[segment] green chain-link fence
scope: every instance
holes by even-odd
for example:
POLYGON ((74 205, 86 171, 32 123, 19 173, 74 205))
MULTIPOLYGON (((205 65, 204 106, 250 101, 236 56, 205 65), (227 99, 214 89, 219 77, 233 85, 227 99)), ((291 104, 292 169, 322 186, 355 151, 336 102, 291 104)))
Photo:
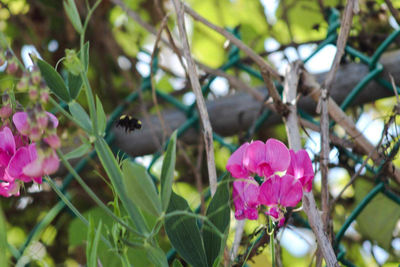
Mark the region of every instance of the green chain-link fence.
MULTIPOLYGON (((388 90, 393 92, 393 88, 390 82, 384 79, 380 75, 384 68, 378 61, 383 53, 395 39, 400 34, 400 30, 396 30, 378 47, 373 55, 369 57, 347 45, 344 51, 353 58, 358 58, 361 62, 369 67, 369 73, 355 86, 342 103, 340 107, 345 110, 370 81, 374 80, 388 90)), ((379 194, 383 194, 391 200, 400 205, 400 197, 388 189, 388 181, 382 175, 382 170, 384 162, 380 166, 376 167, 367 164, 365 168, 376 176, 375 186, 356 207, 350 214, 341 228, 336 234, 334 241, 334 247, 337 253, 337 259, 346 266, 356 266, 345 258, 345 250, 340 244, 344 234, 351 224, 370 202, 379 194)), ((178 130, 178 137, 185 133, 188 129, 193 128, 199 129, 199 124, 198 115, 195 108, 195 103, 188 105, 183 104, 179 100, 168 94, 156 89, 156 93, 158 97, 173 105, 185 115, 187 119, 185 123, 180 126, 178 130)), ((60 200, 44 217, 33 229, 29 234, 23 245, 18 249, 10 246, 10 251, 17 260, 22 256, 32 240, 34 240, 52 221, 59 213, 66 211, 64 202, 60 200)), ((304 60, 305 64, 323 48, 328 45, 335 45, 338 36, 337 31, 340 26, 340 13, 335 9, 331 9, 328 21, 329 25, 326 38, 309 57, 304 60)), ((256 78, 262 80, 260 73, 249 66, 243 63, 239 55, 239 49, 233 45, 229 52, 228 61, 218 69, 225 71, 234 68, 244 71, 256 78)), ((115 137, 110 130, 114 122, 123 112, 128 104, 132 103, 139 98, 139 92, 133 92, 124 101, 124 105, 120 105, 111 113, 106 130, 107 135, 106 140, 111 145, 115 137)), ((245 136, 246 140, 250 140, 270 115, 272 111, 266 110, 255 120, 245 136)), ((96 152, 92 151, 87 157, 80 160, 76 165, 75 169, 79 174, 89 161, 96 156, 96 152)), ((213 135, 214 139, 224 147, 228 148, 232 152, 236 149, 237 145, 228 143, 214 131, 213 135)), ((151 91, 150 75, 143 78, 139 89, 142 93, 151 91)), ((73 179, 73 175, 68 173, 59 189, 69 197, 67 190, 69 185, 73 179)), ((211 76, 202 88, 203 95, 206 96, 209 92, 210 86, 216 76, 211 76)), ((299 109, 299 115, 303 118, 315 124, 319 124, 310 115, 299 109)), ((361 164, 363 159, 347 150, 344 151, 348 157, 361 164)), ((155 161, 161 156, 161 152, 156 152, 153 156, 152 160, 148 167, 149 174, 155 161)), ((157 58, 156 57, 150 70, 154 73, 158 70, 157 58)), ((168 260, 172 260, 176 255, 175 250, 171 249, 168 253, 168 260)), ((255 241, 249 246, 248 251, 255 243, 259 242, 265 233, 261 233, 255 241)), ((393 153, 397 153, 400 142, 394 145, 391 151, 393 153)), ((237 37, 241 37, 237 29, 232 31, 237 37)), ((295 220, 302 220, 301 216, 293 216, 295 220)), ((206 199, 210 197, 209 190, 205 195, 206 199)), ((278 90, 282 91, 282 86, 277 84, 278 90)), ((302 222, 302 225, 307 226, 308 222, 302 222)), ((200 212, 200 207, 197 207, 196 212, 200 212)), ((156 183, 157 179, 152 175, 156 183)), ((394 156, 389 153, 389 157, 394 156)))

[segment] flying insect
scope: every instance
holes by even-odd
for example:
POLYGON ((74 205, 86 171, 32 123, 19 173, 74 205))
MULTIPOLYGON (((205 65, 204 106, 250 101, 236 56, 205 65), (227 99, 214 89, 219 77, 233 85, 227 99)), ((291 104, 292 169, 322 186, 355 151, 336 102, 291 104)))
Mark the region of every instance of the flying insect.
POLYGON ((139 120, 129 115, 125 115, 125 114, 121 116, 120 117, 116 125, 116 127, 120 127, 125 128, 125 132, 131 132, 135 130, 136 129, 141 129, 142 125, 142 122, 139 120))

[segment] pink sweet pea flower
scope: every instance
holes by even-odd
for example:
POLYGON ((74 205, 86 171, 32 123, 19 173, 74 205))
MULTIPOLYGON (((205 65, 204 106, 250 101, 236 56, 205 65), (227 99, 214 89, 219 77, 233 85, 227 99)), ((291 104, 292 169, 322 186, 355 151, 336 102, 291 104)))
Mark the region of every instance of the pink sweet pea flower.
POLYGON ((233 177, 238 178, 247 178, 249 175, 249 171, 244 167, 243 162, 243 157, 247 148, 250 144, 247 142, 243 144, 230 156, 230 157, 226 166, 226 169, 230 172, 233 177))
POLYGON ((280 172, 284 171, 288 168, 290 161, 290 156, 289 152, 287 148, 283 143, 276 139, 270 138, 265 144, 260 141, 255 141, 250 144, 247 149, 244 156, 243 161, 244 166, 251 172, 255 173, 262 177, 268 178, 276 172, 280 172))
POLYGON ((39 183, 43 182, 42 181, 41 177, 44 175, 49 175, 54 173, 58 170, 59 166, 59 159, 56 153, 52 150, 49 155, 45 155, 44 153, 40 153, 40 154, 36 159, 32 161, 28 164, 24 166, 23 170, 22 170, 25 175, 31 177, 35 182, 39 183))
POLYGON ((260 188, 259 198, 258 199, 260 203, 271 207, 275 206, 290 207, 295 207, 300 201, 303 195, 301 183, 292 176, 286 174, 280 178, 278 175, 275 175, 263 183, 260 188))
POLYGON ((247 218, 251 220, 255 220, 258 219, 258 213, 257 208, 259 204, 258 201, 259 187, 256 181, 251 177, 246 179, 236 180, 233 183, 233 191, 232 196, 235 208, 235 215, 236 219, 241 220, 247 218))
POLYGON ((29 134, 30 126, 28 120, 28 114, 25 112, 16 112, 13 116, 13 122, 17 129, 19 133, 20 133, 25 136, 26 136, 29 134))
POLYGON ((304 191, 309 192, 312 190, 312 182, 314 177, 314 173, 311 160, 306 150, 299 150, 297 153, 290 149, 290 164, 288 168, 287 173, 293 176, 301 182, 304 191))
POLYGON ((4 169, 8 166, 10 160, 14 154, 16 150, 16 146, 14 136, 11 131, 8 127, 4 127, 2 131, 0 131, 0 169, 1 167, 3 173, 4 169))
POLYGON ((18 182, 0 182, 0 195, 5 197, 18 196, 19 196, 20 192, 19 194, 20 183, 18 182))
POLYGON ((24 182, 29 182, 33 180, 36 182, 41 183, 41 179, 40 176, 31 176, 27 174, 23 171, 28 165, 37 160, 37 154, 36 147, 34 143, 33 143, 28 146, 24 147, 20 147, 16 152, 11 159, 7 168, 6 169, 6 174, 3 180, 7 181, 6 177, 13 180, 18 179, 24 182))

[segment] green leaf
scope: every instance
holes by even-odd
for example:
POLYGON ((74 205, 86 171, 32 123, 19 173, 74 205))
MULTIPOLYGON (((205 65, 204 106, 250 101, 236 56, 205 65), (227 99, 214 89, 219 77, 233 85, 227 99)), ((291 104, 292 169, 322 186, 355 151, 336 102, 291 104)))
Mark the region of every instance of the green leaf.
MULTIPOLYGON (((400 210, 398 205, 380 192, 365 208, 356 219, 358 229, 363 236, 377 242, 377 244, 386 250, 390 249, 390 244, 393 237, 393 231, 400 217, 400 210)), ((355 195, 356 201, 355 205, 359 204, 373 187, 370 183, 362 180, 356 180, 355 189, 355 195)))
POLYGON ((79 124, 79 126, 87 132, 90 133, 92 133, 92 126, 91 121, 88 115, 81 105, 75 101, 73 101, 68 105, 71 114, 79 124))
POLYGON ((68 160, 82 157, 83 156, 91 149, 91 145, 89 143, 85 143, 81 145, 80 146, 64 155, 65 159, 68 160))
POLYGON ((207 225, 207 221, 206 219, 203 225, 203 238, 205 250, 207 256, 208 266, 212 266, 216 260, 221 254, 223 252, 227 234, 226 232, 229 230, 230 217, 229 196, 229 188, 227 180, 228 174, 226 174, 220 183, 215 194, 210 203, 207 210, 206 215, 209 221, 222 233, 223 233, 225 238, 223 238, 217 233, 207 225))
MULTIPOLYGON (((202 267, 207 266, 207 261, 202 238, 195 218, 187 215, 180 214, 175 216, 170 216, 165 219, 165 230, 173 246, 184 260, 195 267, 202 267)), ((167 214, 176 211, 185 211, 188 213, 192 213, 185 199, 176 194, 172 190, 170 201, 167 212, 167 214)))
POLYGON ((74 0, 68 0, 63 2, 65 11, 66 11, 67 15, 76 31, 79 33, 82 33, 83 29, 79 14, 76 6, 74 0))
POLYGON ((4 215, 2 210, 0 206, 0 267, 4 267, 8 266, 8 258, 7 253, 8 247, 7 238, 7 234, 6 223, 4 215))
POLYGON ((46 62, 42 60, 38 59, 37 63, 43 77, 51 91, 60 99, 68 103, 71 99, 67 88, 62 78, 58 72, 49 64, 46 62))
POLYGON ((72 99, 76 99, 78 96, 82 87, 83 82, 82 81, 81 77, 78 75, 73 75, 72 73, 68 72, 68 85, 69 93, 72 99))
POLYGON ((168 263, 165 253, 161 248, 148 245, 148 246, 145 247, 148 259, 155 265, 153 266, 162 267, 167 267, 169 266, 168 263))
POLYGON ((91 244, 91 249, 88 262, 88 266, 91 267, 96 267, 98 266, 97 261, 97 252, 100 238, 101 234, 102 222, 100 219, 94 238, 90 240, 91 244))
POLYGON ((95 228, 92 216, 89 216, 87 234, 86 241, 87 239, 86 250, 86 256, 87 262, 89 267, 93 266, 90 262, 90 258, 92 247, 92 242, 94 238, 95 232, 95 228))
POLYGON ((174 174, 176 159, 176 147, 177 133, 177 129, 171 136, 164 158, 161 173, 161 196, 162 210, 164 211, 167 209, 171 195, 173 178, 174 178, 174 174))
POLYGON ((125 160, 122 164, 123 180, 125 188, 129 198, 140 208, 145 211, 158 217, 161 213, 161 205, 153 182, 147 171, 144 167, 129 160, 125 160))
POLYGON ((104 169, 109 177, 112 184, 125 209, 134 223, 138 231, 144 234, 148 233, 149 231, 147 226, 142 215, 137 207, 127 195, 125 190, 124 179, 118 163, 115 158, 110 148, 104 139, 100 137, 98 137, 95 142, 95 149, 104 169))
POLYGON ((175 259, 172 265, 172 267, 183 267, 182 263, 177 259, 175 259))
POLYGON ((97 95, 96 96, 96 109, 98 125, 98 134, 102 136, 104 133, 106 126, 106 115, 105 113, 101 102, 97 95))

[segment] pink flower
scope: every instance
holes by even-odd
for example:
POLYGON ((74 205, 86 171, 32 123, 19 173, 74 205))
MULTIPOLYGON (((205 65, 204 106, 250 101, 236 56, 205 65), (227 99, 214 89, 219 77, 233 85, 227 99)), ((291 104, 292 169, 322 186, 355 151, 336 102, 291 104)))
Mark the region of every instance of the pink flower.
POLYGON ((260 188, 259 198, 258 199, 260 203, 271 207, 274 206, 293 207, 297 205, 300 201, 303 195, 301 183, 292 176, 287 174, 281 177, 275 175, 263 183, 260 188))
POLYGON ((10 197, 14 195, 15 196, 19 196, 20 192, 19 194, 20 183, 18 182, 0 182, 0 195, 6 197, 10 197))
POLYGON ((55 149, 59 148, 61 145, 60 139, 59 138, 56 133, 50 135, 49 136, 44 138, 44 141, 51 147, 55 149))
POLYGON ((257 208, 259 204, 258 199, 259 187, 256 181, 251 177, 246 179, 236 180, 233 183, 233 191, 232 196, 235 208, 235 215, 236 219, 241 220, 247 218, 251 220, 256 220, 258 217, 258 213, 257 208))
POLYGON ((257 174, 262 177, 268 178, 276 172, 280 172, 284 171, 288 168, 290 161, 290 156, 289 152, 287 148, 283 143, 278 140, 272 138, 267 140, 265 144, 260 141, 255 141, 250 144, 247 148, 244 155, 243 160, 243 164, 249 171, 257 174))
POLYGON ((244 167, 243 162, 243 157, 247 148, 249 144, 250 143, 246 142, 237 149, 230 157, 226 166, 226 169, 230 172, 233 177, 238 178, 247 178, 249 175, 249 171, 244 167))
POLYGON ((36 159, 32 161, 28 164, 24 166, 23 170, 22 170, 25 175, 31 177, 35 177, 37 178, 33 178, 36 182, 41 183, 41 177, 44 175, 49 175, 54 173, 58 170, 59 166, 59 159, 55 151, 51 150, 47 156, 43 152, 38 155, 36 159))
POLYGON ((37 156, 36 145, 33 143, 28 146, 19 148, 11 159, 7 168, 6 169, 6 175, 4 180, 7 181, 6 178, 13 180, 18 179, 24 182, 30 182, 33 180, 36 182, 41 183, 41 179, 40 176, 31 176, 27 174, 23 171, 28 165, 37 160, 37 156))
POLYGON ((19 133, 20 133, 25 136, 26 136, 29 134, 30 126, 28 120, 28 114, 25 112, 16 112, 13 116, 13 122, 17 129, 19 133))
POLYGON ((5 104, 7 105, 3 105, 0 109, 0 116, 2 119, 6 119, 10 117, 12 113, 12 109, 10 105, 11 104, 5 104))
POLYGON ((314 173, 311 160, 308 154, 305 150, 299 150, 297 153, 290 149, 290 164, 286 173, 293 176, 301 182, 304 191, 309 192, 312 190, 312 182, 314 177, 314 173))

